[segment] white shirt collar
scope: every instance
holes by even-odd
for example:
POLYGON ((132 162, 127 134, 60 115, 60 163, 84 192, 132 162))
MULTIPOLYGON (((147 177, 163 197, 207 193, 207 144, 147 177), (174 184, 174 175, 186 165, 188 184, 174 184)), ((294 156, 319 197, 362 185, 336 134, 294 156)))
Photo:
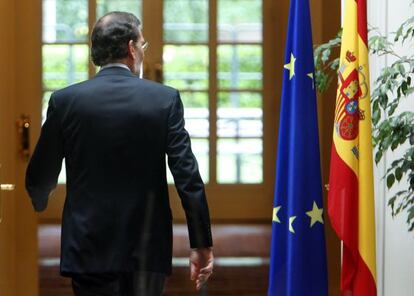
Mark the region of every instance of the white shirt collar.
POLYGON ((122 63, 110 63, 108 64, 107 64, 101 67, 100 70, 111 67, 119 67, 127 69, 129 72, 130 70, 127 65, 126 65, 122 63))

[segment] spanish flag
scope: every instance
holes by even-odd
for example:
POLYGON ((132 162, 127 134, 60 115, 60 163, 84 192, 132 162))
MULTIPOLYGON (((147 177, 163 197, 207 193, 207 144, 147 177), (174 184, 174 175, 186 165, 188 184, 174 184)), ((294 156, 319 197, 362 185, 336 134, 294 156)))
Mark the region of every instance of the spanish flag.
POLYGON ((330 172, 328 204, 328 212, 333 226, 339 237, 343 242, 343 255, 341 281, 342 296, 367 296, 376 295, 376 277, 375 224, 373 184, 373 173, 371 125, 370 89, 367 37, 367 19, 366 0, 345 0, 345 16, 344 20, 337 95, 336 102, 330 172))

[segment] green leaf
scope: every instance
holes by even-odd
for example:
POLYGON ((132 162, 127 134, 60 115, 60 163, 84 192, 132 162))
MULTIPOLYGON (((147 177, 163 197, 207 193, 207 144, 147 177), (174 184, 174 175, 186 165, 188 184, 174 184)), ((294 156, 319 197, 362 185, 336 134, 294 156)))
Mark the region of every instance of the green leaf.
POLYGON ((414 207, 412 207, 408 210, 408 214, 409 213, 407 218, 407 222, 409 222, 414 219, 414 207))
POLYGON ((383 151, 382 150, 378 150, 376 154, 375 155, 375 161, 377 165, 380 161, 383 155, 383 151))
POLYGON ((404 81, 401 85, 402 93, 405 95, 407 95, 407 92, 408 86, 406 81, 404 81))
POLYGON ((411 87, 407 89, 406 94, 408 96, 412 94, 413 92, 414 94, 414 87, 411 87))
POLYGON ((393 197, 389 199, 388 204, 388 206, 390 206, 392 210, 392 214, 394 215, 395 203, 397 196, 393 196, 393 197))
POLYGON ((388 174, 387 181, 387 186, 389 190, 393 185, 395 182, 395 178, 394 174, 390 174, 389 176, 388 174))
POLYGON ((391 150, 394 151, 399 145, 399 143, 398 138, 397 140, 392 142, 391 146, 391 150))
POLYGON ((331 54, 331 50, 332 49, 328 48, 326 49, 322 52, 322 56, 321 58, 324 63, 326 63, 329 59, 331 54))
POLYGON ((403 173, 402 175, 402 169, 403 168, 399 167, 397 169, 396 167, 395 174, 395 178, 398 180, 396 181, 401 181, 403 173))
POLYGON ((398 104, 395 104, 395 103, 391 105, 388 111, 388 116, 389 116, 393 115, 398 106, 398 104))

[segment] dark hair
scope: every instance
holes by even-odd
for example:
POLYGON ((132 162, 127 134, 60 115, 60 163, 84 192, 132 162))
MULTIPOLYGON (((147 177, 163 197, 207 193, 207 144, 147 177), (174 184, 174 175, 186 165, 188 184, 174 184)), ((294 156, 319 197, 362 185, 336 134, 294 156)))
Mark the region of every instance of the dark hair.
POLYGON ((97 66, 102 66, 109 63, 114 62, 126 57, 128 53, 128 44, 130 40, 137 42, 140 34, 140 28, 141 22, 136 16, 131 13, 115 11, 116 12, 111 12, 105 15, 98 20, 93 29, 91 37, 91 55, 93 63, 97 66))

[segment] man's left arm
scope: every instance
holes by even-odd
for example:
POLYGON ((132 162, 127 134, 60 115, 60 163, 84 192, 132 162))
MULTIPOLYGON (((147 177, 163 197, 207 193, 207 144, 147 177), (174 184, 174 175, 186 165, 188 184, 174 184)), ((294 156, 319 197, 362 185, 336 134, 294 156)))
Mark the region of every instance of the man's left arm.
POLYGON ((30 161, 26 173, 26 190, 31 198, 34 209, 39 212, 46 209, 50 192, 56 187, 59 174, 61 169, 63 157, 63 142, 61 126, 61 120, 57 110, 54 95, 53 93, 48 104, 47 118, 41 129, 41 134, 30 161))

